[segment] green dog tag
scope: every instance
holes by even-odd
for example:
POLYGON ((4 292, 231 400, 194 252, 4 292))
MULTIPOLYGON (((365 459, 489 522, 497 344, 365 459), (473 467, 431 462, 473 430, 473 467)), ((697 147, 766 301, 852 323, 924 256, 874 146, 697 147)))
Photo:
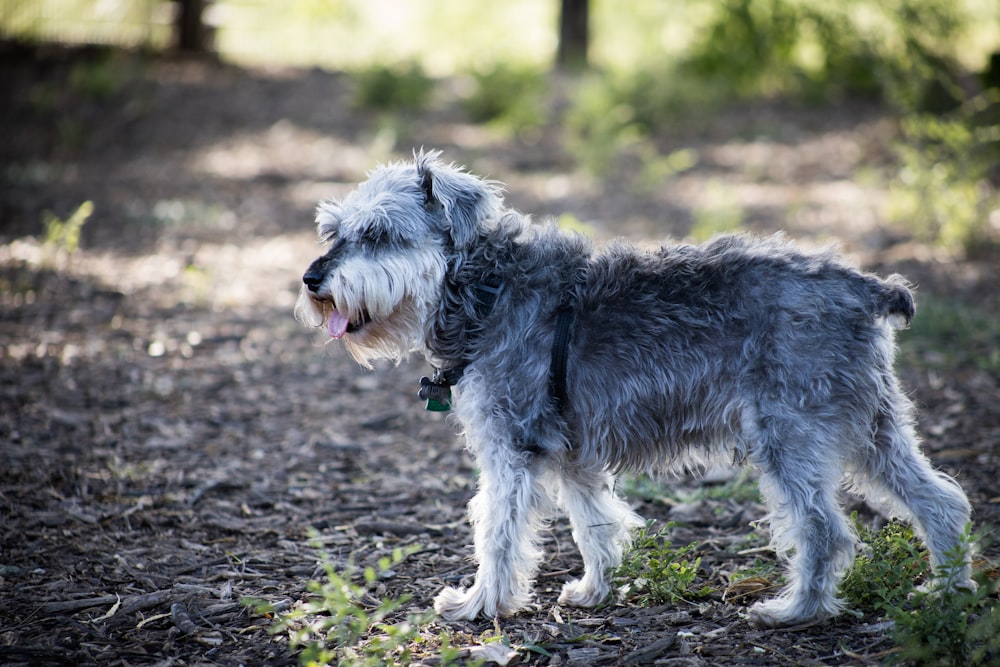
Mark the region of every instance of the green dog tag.
POLYGON ((425 376, 420 379, 420 389, 417 394, 419 398, 427 401, 425 408, 427 411, 438 412, 448 412, 451 408, 451 390, 448 384, 433 381, 425 376))

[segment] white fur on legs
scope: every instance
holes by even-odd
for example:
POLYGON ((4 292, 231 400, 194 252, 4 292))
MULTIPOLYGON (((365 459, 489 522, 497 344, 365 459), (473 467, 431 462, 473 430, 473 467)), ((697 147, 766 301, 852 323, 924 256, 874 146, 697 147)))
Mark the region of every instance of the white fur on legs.
POLYGON ((564 584, 558 603, 581 607, 592 607, 601 603, 611 591, 607 579, 608 570, 621 564, 623 551, 630 542, 632 530, 643 523, 624 501, 614 494, 614 477, 604 471, 563 470, 559 492, 559 502, 569 515, 573 530, 572 534, 584 560, 584 577, 564 584))
POLYGON ((537 475, 522 460, 504 460, 501 447, 493 447, 487 450, 491 456, 480 457, 481 474, 479 492, 469 503, 469 517, 474 529, 475 550, 478 568, 474 584, 467 590, 446 587, 434 600, 435 611, 446 620, 470 619, 481 616, 511 615, 526 605, 530 598, 530 587, 541 555, 533 542, 537 533, 539 494, 537 475))
POLYGON ((840 579, 853 561, 856 538, 835 498, 841 471, 830 462, 798 460, 786 468, 763 466, 760 488, 772 512, 769 516, 773 542, 780 555, 789 559, 788 576, 789 583, 783 592, 775 598, 753 605, 750 610, 750 620, 758 626, 779 627, 834 616, 841 612, 842 602, 836 596, 840 579))

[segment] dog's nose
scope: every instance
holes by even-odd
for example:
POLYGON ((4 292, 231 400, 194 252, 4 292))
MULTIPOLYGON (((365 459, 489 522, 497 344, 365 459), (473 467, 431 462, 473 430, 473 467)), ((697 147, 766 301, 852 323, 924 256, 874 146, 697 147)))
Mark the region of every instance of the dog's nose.
POLYGON ((312 291, 318 291, 325 277, 325 273, 315 267, 311 267, 303 276, 303 283, 312 291))

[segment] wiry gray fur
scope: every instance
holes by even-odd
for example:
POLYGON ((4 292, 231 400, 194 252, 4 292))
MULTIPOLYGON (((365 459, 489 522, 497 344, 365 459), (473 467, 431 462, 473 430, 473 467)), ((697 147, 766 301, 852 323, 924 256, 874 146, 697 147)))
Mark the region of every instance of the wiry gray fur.
MULTIPOLYGON (((620 242, 596 253, 584 238, 537 225, 503 206, 500 186, 440 162, 438 154, 419 152, 413 162, 382 166, 342 202, 319 205, 318 230, 331 249, 310 266, 297 310, 303 322, 328 325, 361 364, 420 351, 438 368, 467 367, 456 389, 456 413, 480 470, 479 490, 469 506, 479 570, 470 589, 444 589, 434 607, 446 619, 514 613, 526 605, 539 558, 535 530, 550 499, 567 511, 586 566, 582 578, 565 584, 560 603, 593 607, 608 595, 607 569, 618 564, 639 519, 614 492, 613 473, 624 470, 661 472, 697 466, 719 458, 758 466, 775 546, 789 561, 789 585, 778 597, 752 607, 751 619, 769 627, 838 614, 837 584, 853 559, 856 537, 838 502, 837 491, 845 482, 914 522, 938 565, 958 545, 971 509, 957 483, 933 469, 918 449, 912 407, 893 374, 894 328, 914 317, 914 300, 903 278, 882 279, 847 266, 831 253, 803 253, 781 237, 722 236, 700 246, 670 244, 650 253, 620 242), (568 402, 560 409, 550 394, 550 361, 558 307, 570 303, 574 316, 567 371, 568 402), (503 281, 494 307, 482 308, 478 283, 503 281)), ((969 562, 951 577, 958 585, 971 586, 969 562)))

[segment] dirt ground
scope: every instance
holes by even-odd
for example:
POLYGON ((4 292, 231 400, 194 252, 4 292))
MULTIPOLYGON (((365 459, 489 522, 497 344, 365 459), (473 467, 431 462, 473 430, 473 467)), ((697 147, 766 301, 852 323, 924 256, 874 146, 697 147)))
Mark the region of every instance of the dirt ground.
MULTIPOLYGON (((956 262, 879 223, 884 191, 856 173, 888 160, 892 123, 877 105, 855 102, 815 109, 776 104, 744 105, 667 133, 658 150, 694 149, 698 165, 651 188, 631 187, 627 172, 596 179, 576 168, 556 126, 514 139, 467 121, 446 81, 433 108, 418 116, 385 117, 352 107, 348 78, 324 71, 245 70, 199 61, 114 62, 112 84, 64 53, 38 58, 7 50, 0 57, 0 448, 0 665, 283 665, 297 662, 284 636, 270 634, 271 621, 240 604, 241 598, 260 598, 286 609, 305 597, 307 582, 322 575, 309 534, 314 530, 335 563, 372 564, 399 546, 419 549, 379 581, 372 597, 413 596, 401 613, 427 609, 439 588, 468 581, 474 570, 463 508, 475 489, 475 471, 446 417, 424 411, 414 395, 418 378, 428 370, 420 361, 368 373, 291 318, 300 275, 318 251, 310 220, 317 199, 344 195, 376 161, 423 145, 508 184, 511 204, 538 217, 571 213, 600 240, 621 234, 640 242, 685 234, 721 201, 736 201, 747 227, 759 232, 782 229, 808 245, 835 239, 868 269, 902 272, 919 284, 921 296, 968 302, 998 313, 996 257, 956 262), (85 200, 95 205, 77 250, 44 241, 43 212, 65 219, 85 200)), ((744 611, 762 591, 727 591, 730 573, 773 558, 750 522, 764 515, 759 503, 724 493, 680 503, 650 492, 635 495, 635 507, 647 519, 680 521, 674 543, 698 542, 699 583, 715 589, 702 600, 650 608, 618 603, 592 612, 557 607, 557 590, 583 567, 564 520, 551 524, 534 608, 508 620, 429 625, 415 651, 419 662, 438 663, 437 636, 447 628, 454 646, 472 648, 502 634, 524 664, 825 665, 882 663, 893 646, 879 616, 853 617, 786 630, 755 630, 744 611)), ((1000 521, 1000 376, 947 350, 916 348, 905 355, 900 374, 920 406, 920 424, 933 462, 959 479, 974 505, 977 529, 1000 521)), ((694 480, 667 481, 673 491, 697 491, 694 480)))

